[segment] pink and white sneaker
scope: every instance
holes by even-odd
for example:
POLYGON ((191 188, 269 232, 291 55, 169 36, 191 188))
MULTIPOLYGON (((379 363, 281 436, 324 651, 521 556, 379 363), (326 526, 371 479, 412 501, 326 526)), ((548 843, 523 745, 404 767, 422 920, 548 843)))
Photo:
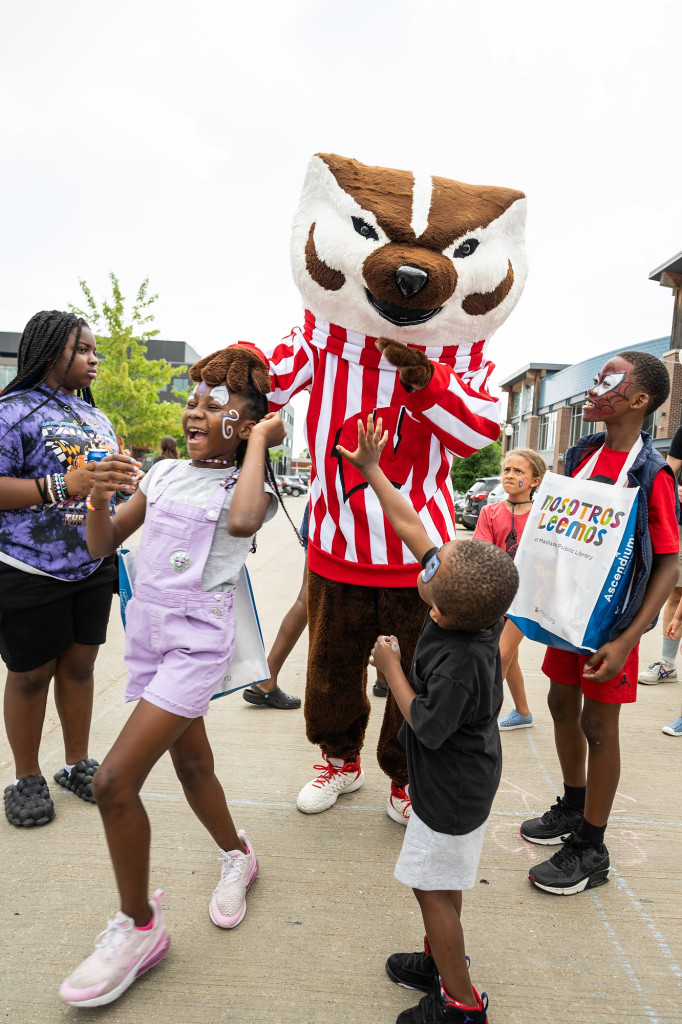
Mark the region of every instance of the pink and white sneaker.
POLYGON ((59 994, 62 1000, 75 1007, 98 1007, 112 1002, 125 992, 139 976, 158 963, 167 953, 170 946, 170 939, 164 923, 160 907, 163 892, 159 889, 153 894, 150 904, 152 915, 151 927, 143 930, 136 928, 133 919, 119 911, 95 941, 95 951, 79 965, 60 987, 59 994))
POLYGON ((304 813, 311 814, 322 812, 333 806, 340 794, 353 792, 360 788, 364 781, 364 773, 361 767, 360 755, 352 762, 322 754, 327 765, 314 765, 321 773, 317 778, 306 784, 298 794, 297 808, 304 813))
POLYGON ((387 802, 386 809, 388 816, 393 820, 401 824, 406 826, 410 817, 411 809, 411 800, 409 794, 409 785, 407 784, 403 787, 398 787, 392 781, 390 795, 387 802))
POLYGON ((259 866, 257 858, 245 831, 241 830, 236 833, 247 851, 246 855, 239 850, 225 851, 219 850, 223 863, 220 880, 213 893, 209 908, 210 919, 219 927, 229 929, 236 927, 244 917, 246 912, 246 894, 258 875, 259 866))

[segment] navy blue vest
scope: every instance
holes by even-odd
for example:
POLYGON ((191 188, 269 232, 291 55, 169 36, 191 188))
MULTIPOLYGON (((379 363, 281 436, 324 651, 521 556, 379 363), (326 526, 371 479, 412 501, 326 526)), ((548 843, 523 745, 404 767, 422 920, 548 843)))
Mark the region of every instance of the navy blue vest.
MULTIPOLYGON (((613 640, 625 630, 637 613, 642 603, 651 572, 653 554, 648 525, 648 502, 654 478, 662 468, 674 478, 673 470, 653 446, 651 436, 642 431, 643 446, 627 474, 631 486, 640 486, 635 539, 635 565, 630 600, 622 615, 609 634, 609 641, 613 640)), ((606 435, 604 431, 582 437, 566 452, 564 474, 571 477, 578 466, 589 459, 592 454, 605 443, 606 435)), ((657 615, 646 630, 652 629, 658 619, 657 615)), ((676 510, 678 514, 677 490, 675 486, 676 510)))

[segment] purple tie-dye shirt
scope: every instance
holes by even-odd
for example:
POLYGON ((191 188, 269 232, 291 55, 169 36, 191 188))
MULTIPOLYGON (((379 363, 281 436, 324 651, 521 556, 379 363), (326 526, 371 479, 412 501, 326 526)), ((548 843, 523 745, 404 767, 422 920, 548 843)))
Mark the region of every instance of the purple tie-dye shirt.
MULTIPOLYGON (((0 477, 38 478, 57 473, 64 473, 85 461, 87 452, 94 448, 105 448, 114 453, 118 449, 113 428, 105 415, 76 396, 60 392, 41 405, 50 391, 39 387, 33 390, 0 397, 0 477)), ((40 503, 36 487, 36 506, 14 510, 0 510, 0 560, 18 562, 29 571, 38 571, 66 581, 82 579, 91 574, 101 562, 91 558, 85 542, 85 502, 82 498, 47 504, 40 503)))

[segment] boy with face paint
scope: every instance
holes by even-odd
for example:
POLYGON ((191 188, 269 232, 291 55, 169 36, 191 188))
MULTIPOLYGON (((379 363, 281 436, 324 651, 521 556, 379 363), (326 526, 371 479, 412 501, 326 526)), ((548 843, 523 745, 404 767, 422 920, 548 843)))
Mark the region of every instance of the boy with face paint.
POLYGON ((565 474, 573 477, 595 452, 599 453, 591 478, 614 484, 634 446, 640 449, 627 474, 629 486, 639 486, 635 549, 635 567, 629 600, 608 641, 589 657, 548 647, 542 669, 550 680, 548 703, 554 723, 556 748, 564 783, 564 794, 545 814, 521 824, 522 837, 539 845, 564 845, 552 858, 533 867, 528 877, 536 886, 555 894, 572 894, 607 882, 610 864, 604 836, 620 774, 619 721, 620 705, 636 701, 639 639, 652 627, 677 578, 679 548, 676 487, 673 472, 653 446, 650 436, 642 431, 643 420, 666 400, 671 387, 664 363, 649 353, 628 350, 609 360, 588 390, 582 418, 586 422, 604 422, 605 431, 583 437, 566 453, 565 474))

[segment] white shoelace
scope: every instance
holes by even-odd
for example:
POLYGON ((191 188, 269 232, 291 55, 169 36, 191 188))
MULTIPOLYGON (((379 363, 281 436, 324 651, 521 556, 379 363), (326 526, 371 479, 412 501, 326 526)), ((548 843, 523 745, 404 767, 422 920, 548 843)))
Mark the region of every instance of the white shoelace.
POLYGON ((219 858, 223 860, 223 864, 221 872, 221 883, 230 882, 238 879, 241 873, 236 858, 229 853, 221 850, 219 858))
POLYGON ((115 951, 125 940, 132 930, 132 920, 126 916, 124 920, 116 920, 108 919, 107 926, 95 939, 95 946, 105 960, 109 960, 113 958, 115 951))

